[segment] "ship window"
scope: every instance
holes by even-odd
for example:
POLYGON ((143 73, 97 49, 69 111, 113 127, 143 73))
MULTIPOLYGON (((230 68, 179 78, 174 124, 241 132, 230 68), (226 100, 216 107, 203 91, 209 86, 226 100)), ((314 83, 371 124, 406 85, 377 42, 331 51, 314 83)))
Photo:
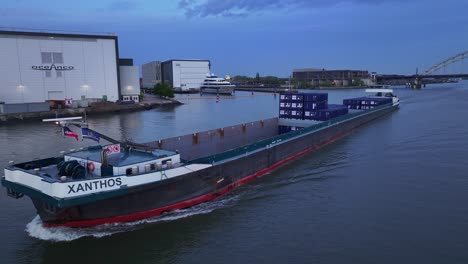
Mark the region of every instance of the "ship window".
POLYGON ((62 77, 62 71, 56 71, 56 77, 58 78, 62 77))
POLYGON ((49 78, 51 77, 51 71, 45 71, 45 76, 49 78))
POLYGON ((162 160, 161 162, 162 164, 166 164, 168 162, 173 160, 171 159, 165 159, 167 160, 162 160))
POLYGON ((127 168, 126 171, 126 175, 131 175, 132 173, 132 168, 127 168))

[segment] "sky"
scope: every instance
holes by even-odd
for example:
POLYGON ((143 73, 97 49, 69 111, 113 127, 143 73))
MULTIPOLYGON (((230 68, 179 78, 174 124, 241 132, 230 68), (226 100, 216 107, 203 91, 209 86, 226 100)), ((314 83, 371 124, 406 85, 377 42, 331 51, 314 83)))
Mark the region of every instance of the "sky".
POLYGON ((138 0, 134 1, 118 0, 81 1, 53 0, 44 1, 26 0, 3 0, 0 9, 0 30, 27 30, 60 31, 71 33, 114 33, 118 36, 120 57, 132 57, 136 66, 155 60, 163 61, 171 59, 210 59, 212 66, 212 71, 219 75, 244 75, 253 76, 258 72, 261 76, 272 75, 287 78, 295 68, 358 69, 373 71, 384 74, 414 74, 417 67, 420 72, 442 60, 462 51, 468 50, 468 0, 244 0, 138 0))

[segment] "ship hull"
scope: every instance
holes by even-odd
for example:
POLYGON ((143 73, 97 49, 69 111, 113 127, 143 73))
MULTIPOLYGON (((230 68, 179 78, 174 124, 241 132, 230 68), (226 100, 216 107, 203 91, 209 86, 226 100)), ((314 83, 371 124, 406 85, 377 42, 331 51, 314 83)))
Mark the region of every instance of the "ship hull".
POLYGON ((213 94, 219 94, 228 95, 232 95, 234 91, 234 87, 201 87, 200 89, 200 93, 213 94))
POLYGON ((96 201, 91 201, 78 205, 65 208, 52 208, 40 198, 31 198, 41 218, 46 226, 88 227, 108 223, 133 221, 156 216, 169 211, 186 208, 215 199, 242 185, 310 152, 335 141, 347 135, 357 128, 377 118, 397 109, 399 105, 395 105, 347 120, 296 138, 291 139, 286 143, 274 145, 268 148, 246 155, 215 164, 211 167, 198 171, 162 181, 129 188, 124 195, 96 201))

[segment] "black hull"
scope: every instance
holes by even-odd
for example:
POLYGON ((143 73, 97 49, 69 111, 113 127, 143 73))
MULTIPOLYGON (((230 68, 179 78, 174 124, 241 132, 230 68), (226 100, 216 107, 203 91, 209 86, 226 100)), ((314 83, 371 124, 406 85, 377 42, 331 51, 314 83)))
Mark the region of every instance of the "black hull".
POLYGON ((350 119, 278 145, 192 173, 158 182, 130 188, 123 195, 67 208, 51 208, 41 199, 31 198, 41 218, 45 224, 50 226, 61 225, 76 227, 92 226, 107 223, 132 221, 155 216, 170 210, 185 208, 214 199, 249 181, 309 152, 334 141, 348 134, 354 129, 392 111, 396 110, 399 106, 392 106, 350 119))

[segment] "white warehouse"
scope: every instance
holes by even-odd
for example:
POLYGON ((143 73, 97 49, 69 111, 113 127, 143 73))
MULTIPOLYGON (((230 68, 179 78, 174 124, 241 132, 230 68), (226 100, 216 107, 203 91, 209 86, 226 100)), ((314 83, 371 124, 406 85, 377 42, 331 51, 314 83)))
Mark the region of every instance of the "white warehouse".
POLYGON ((0 31, 0 101, 10 104, 32 103, 37 102, 91 99, 103 99, 114 102, 123 99, 123 94, 130 95, 139 94, 138 68, 128 63, 119 68, 118 40, 116 35, 92 35, 12 31, 0 31), (125 71, 121 77, 120 70, 125 71))
POLYGON ((162 78, 162 82, 168 84, 177 91, 182 92, 195 92, 199 91, 201 85, 206 77, 210 72, 210 60, 170 60, 164 62, 161 64, 162 78))

